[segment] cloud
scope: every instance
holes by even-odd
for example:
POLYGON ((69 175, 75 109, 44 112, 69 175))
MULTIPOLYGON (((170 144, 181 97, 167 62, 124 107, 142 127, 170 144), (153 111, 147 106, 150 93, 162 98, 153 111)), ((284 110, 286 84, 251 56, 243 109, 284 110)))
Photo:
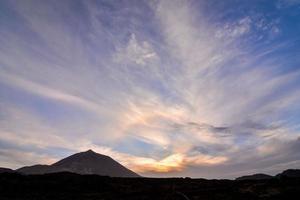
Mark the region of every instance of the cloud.
POLYGON ((160 160, 156 160, 147 158, 134 158, 132 159, 128 158, 134 163, 135 163, 132 167, 135 171, 143 173, 144 172, 165 173, 180 171, 184 170, 187 166, 195 166, 199 167, 204 166, 210 166, 219 164, 224 162, 227 161, 227 157, 215 157, 204 155, 200 155, 189 157, 185 155, 181 154, 172 154, 160 160))
POLYGON ((300 1, 298 0, 278 0, 276 3, 276 7, 279 9, 287 8, 287 7, 299 5, 300 3, 300 1))
POLYGON ((18 168, 23 165, 27 165, 27 164, 32 162, 33 160, 38 163, 49 164, 55 163, 56 159, 50 158, 46 155, 44 155, 40 153, 28 152, 13 150, 0 150, 0 152, 1 164, 4 166, 8 165, 15 169, 18 168))
POLYGON ((138 65, 145 66, 147 62, 154 61, 158 59, 157 55, 151 46, 147 41, 143 41, 140 45, 137 40, 135 34, 131 34, 130 39, 128 42, 127 46, 124 48, 118 48, 115 57, 116 62, 120 64, 128 64, 133 63, 138 65))
POLYGON ((250 32, 251 28, 252 21, 250 17, 246 16, 248 17, 245 17, 232 24, 226 24, 222 29, 217 31, 216 33, 216 37, 220 38, 225 37, 239 37, 250 32))
POLYGON ((37 95, 49 98, 58 101, 65 102, 70 104, 79 106, 94 111, 100 110, 98 105, 88 100, 83 99, 74 95, 65 93, 61 91, 50 88, 47 87, 27 80, 25 80, 16 76, 14 76, 7 74, 3 73, 0 75, 1 77, 1 81, 5 83, 12 84, 12 85, 25 90, 36 95, 37 95))

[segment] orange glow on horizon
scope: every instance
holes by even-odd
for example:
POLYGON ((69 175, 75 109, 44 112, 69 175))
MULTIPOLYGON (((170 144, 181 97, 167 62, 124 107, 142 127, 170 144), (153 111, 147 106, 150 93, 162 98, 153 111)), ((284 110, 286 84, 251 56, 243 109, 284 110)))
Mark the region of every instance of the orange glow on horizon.
POLYGON ((163 159, 158 161, 150 158, 144 158, 134 159, 133 162, 130 167, 135 171, 140 173, 147 172, 165 173, 168 172, 181 171, 186 167, 190 165, 199 166, 203 165, 201 166, 213 165, 223 163, 229 160, 225 157, 219 156, 215 157, 201 154, 197 156, 189 157, 183 154, 173 154, 163 159))

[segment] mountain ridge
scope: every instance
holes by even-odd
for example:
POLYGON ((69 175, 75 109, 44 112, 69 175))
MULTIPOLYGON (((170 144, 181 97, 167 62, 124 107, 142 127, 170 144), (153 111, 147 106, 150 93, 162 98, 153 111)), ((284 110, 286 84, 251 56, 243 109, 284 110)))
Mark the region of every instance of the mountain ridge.
POLYGON ((276 175, 275 177, 280 178, 286 177, 289 178, 300 177, 300 170, 298 169, 288 169, 286 170, 285 170, 282 172, 276 175))
POLYGON ((247 175, 236 178, 235 180, 266 180, 274 178, 299 178, 300 176, 300 169, 287 169, 278 174, 273 176, 266 174, 259 173, 251 175, 247 175))
POLYGON ((15 171, 9 168, 0 167, 0 173, 12 173, 15 171))
POLYGON ((76 153, 72 155, 62 159, 50 165, 39 165, 28 166, 22 167, 16 170, 18 172, 22 174, 44 174, 60 172, 70 172, 80 174, 94 174, 103 176, 120 177, 139 177, 141 176, 125 167, 110 157, 102 154, 97 153, 89 149, 88 151, 76 153))
POLYGON ((242 176, 235 179, 236 180, 261 180, 270 179, 274 177, 272 176, 267 174, 257 173, 258 174, 248 175, 242 176))
MULTIPOLYGON (((125 167, 110 157, 109 156, 97 153, 91 150, 87 150, 87 151, 76 153, 60 160, 50 165, 46 165, 38 164, 30 166, 26 166, 19 168, 15 170, 7 168, 0 167, 0 173, 18 173, 27 175, 36 174, 48 174, 53 173, 68 172, 83 175, 93 174, 102 176, 121 177, 141 177, 141 176, 129 169, 125 167)), ((287 169, 278 174, 273 176, 266 174, 259 173, 251 175, 245 175, 237 178, 234 180, 264 180, 276 178, 289 178, 300 177, 300 169, 287 169)))

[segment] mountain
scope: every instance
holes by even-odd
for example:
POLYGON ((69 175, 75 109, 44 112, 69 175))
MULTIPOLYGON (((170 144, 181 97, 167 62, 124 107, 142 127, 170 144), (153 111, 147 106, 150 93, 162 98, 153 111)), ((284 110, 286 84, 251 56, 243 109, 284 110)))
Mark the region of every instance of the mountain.
POLYGON ((272 176, 265 174, 255 174, 251 175, 243 176, 236 178, 236 180, 261 180, 274 178, 272 176))
POLYGON ((0 173, 14 173, 14 170, 8 168, 4 168, 0 167, 0 173))
POLYGON ((77 153, 61 160, 51 165, 38 165, 23 167, 16 170, 17 172, 25 174, 43 174, 61 172, 70 172, 80 174, 95 174, 104 176, 119 177, 139 177, 139 175, 132 171, 126 168, 108 156, 96 153, 91 150, 87 150, 89 151, 77 153))
POLYGON ((37 164, 39 165, 27 166, 23 167, 16 170, 17 172, 25 174, 40 174, 51 173, 52 169, 53 168, 49 165, 41 165, 37 164))
POLYGON ((295 178, 300 177, 300 169, 289 169, 287 170, 286 170, 281 173, 276 175, 276 177, 281 178, 286 177, 291 178, 295 178))

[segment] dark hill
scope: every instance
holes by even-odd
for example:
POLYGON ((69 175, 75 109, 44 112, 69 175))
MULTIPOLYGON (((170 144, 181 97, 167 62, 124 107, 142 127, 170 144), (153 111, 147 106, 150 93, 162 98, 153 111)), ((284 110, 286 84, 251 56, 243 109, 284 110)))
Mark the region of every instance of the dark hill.
POLYGON ((43 174, 61 172, 70 172, 80 174, 93 174, 105 176, 118 177, 139 177, 139 175, 128 169, 114 160, 108 156, 96 153, 91 150, 87 150, 89 151, 74 154, 55 163, 51 165, 37 165, 25 167, 16 170, 19 172, 25 174, 43 174))
POLYGON ((4 168, 0 167, 0 173, 14 173, 14 170, 8 168, 4 168))
POLYGON ((300 169, 289 169, 287 170, 286 170, 281 173, 276 175, 276 177, 281 178, 285 177, 292 178, 299 178, 300 176, 300 169))
POLYGON ((236 178, 236 180, 261 180, 274 178, 272 176, 265 174, 252 174, 254 175, 249 175, 236 178))
POLYGON ((15 171, 25 174, 40 174, 51 173, 50 166, 48 165, 34 165, 32 166, 26 166, 18 169, 15 171))

